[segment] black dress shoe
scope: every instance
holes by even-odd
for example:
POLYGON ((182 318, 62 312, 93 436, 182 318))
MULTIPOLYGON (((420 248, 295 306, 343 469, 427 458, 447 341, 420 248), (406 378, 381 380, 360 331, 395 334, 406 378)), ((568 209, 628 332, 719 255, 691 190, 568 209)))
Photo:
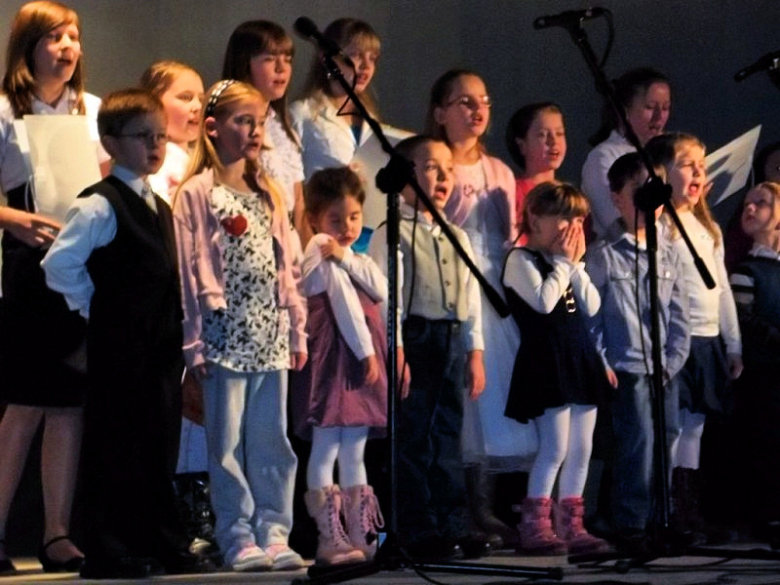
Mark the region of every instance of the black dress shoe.
POLYGON ((80 577, 87 579, 144 579, 164 573, 163 568, 155 559, 144 557, 122 557, 114 559, 96 559, 92 557, 87 557, 80 570, 80 577))
POLYGON ((161 559, 166 574, 171 575, 194 574, 214 573, 218 570, 217 566, 208 556, 182 551, 167 556, 161 559))
POLYGON ((7 576, 16 574, 17 571, 11 560, 8 558, 0 559, 0 576, 7 576))
POLYGON ((84 556, 78 555, 64 561, 60 561, 53 559, 48 556, 47 549, 55 543, 66 540, 71 540, 67 534, 53 538, 41 546, 38 553, 38 559, 46 573, 59 572, 79 572, 84 562, 84 556))
POLYGON ((492 550, 488 536, 480 532, 475 532, 456 539, 456 541, 463 553, 463 559, 478 559, 491 554, 492 550))
MULTIPOLYGON (((11 560, 6 555, 4 558, 0 558, 0 576, 6 576, 15 574, 17 571, 11 560)), ((0 550, 5 555, 5 547, 6 543, 5 540, 0 539, 0 550)))
POLYGON ((444 539, 432 538, 414 542, 402 547, 413 560, 420 562, 431 561, 436 562, 460 559, 464 557, 463 552, 458 544, 444 539))

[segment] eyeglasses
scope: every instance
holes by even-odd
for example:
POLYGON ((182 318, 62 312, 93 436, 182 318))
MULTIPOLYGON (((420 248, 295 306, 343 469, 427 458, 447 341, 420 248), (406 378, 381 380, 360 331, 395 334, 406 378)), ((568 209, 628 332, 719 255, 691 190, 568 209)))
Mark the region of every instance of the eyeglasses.
POLYGON ((154 133, 147 131, 143 132, 121 134, 117 136, 121 138, 130 138, 142 141, 147 144, 151 143, 155 144, 168 141, 168 137, 167 133, 154 133))
POLYGON ((458 105, 463 106, 472 111, 475 111, 483 107, 487 109, 490 109, 492 105, 492 101, 489 95, 484 95, 478 98, 467 95, 463 95, 455 98, 446 104, 447 107, 457 104, 458 105))

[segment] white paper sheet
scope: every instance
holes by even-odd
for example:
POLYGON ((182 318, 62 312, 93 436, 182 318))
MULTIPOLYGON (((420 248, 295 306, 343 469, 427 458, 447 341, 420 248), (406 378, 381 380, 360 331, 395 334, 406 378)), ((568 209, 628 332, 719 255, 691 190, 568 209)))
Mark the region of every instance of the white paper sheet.
MULTIPOLYGON (((23 118, 33 181, 34 199, 38 213, 63 222, 67 211, 79 192, 101 179, 98 157, 95 142, 90 136, 87 117, 78 115, 31 115, 23 118)), ((22 148, 21 134, 17 133, 22 148)))
POLYGON ((708 196, 708 202, 711 208, 716 206, 741 189, 747 182, 751 172, 754 154, 761 130, 760 124, 719 149, 706 156, 707 171, 708 181, 713 184, 708 196))

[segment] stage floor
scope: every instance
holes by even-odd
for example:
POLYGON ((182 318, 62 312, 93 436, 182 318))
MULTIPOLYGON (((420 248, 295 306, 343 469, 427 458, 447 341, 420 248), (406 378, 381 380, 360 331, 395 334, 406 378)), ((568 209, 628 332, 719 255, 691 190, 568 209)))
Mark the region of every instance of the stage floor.
MULTIPOLYGON (((523 557, 500 553, 496 553, 482 562, 492 567, 547 569, 559 567, 564 577, 559 581, 546 576, 533 578, 534 582, 641 584, 664 585, 742 584, 780 584, 780 560, 727 560, 723 557, 702 557, 684 556, 660 558, 640 568, 633 568, 626 574, 619 574, 614 567, 614 560, 597 567, 579 567, 569 564, 565 557, 523 557)), ((220 573, 201 575, 152 578, 151 583, 172 584, 209 584, 232 583, 289 584, 295 580, 306 576, 305 570, 291 572, 261 573, 220 573)), ((84 584, 91 583, 140 583, 149 581, 86 581, 73 574, 43 574, 36 559, 15 557, 14 562, 21 573, 16 576, 0 577, 0 585, 28 583, 84 584)), ((505 584, 531 581, 530 577, 463 575, 431 571, 427 574, 440 583, 448 585, 505 584)), ((356 585, 367 584, 399 585, 422 584, 426 581, 409 568, 354 579, 349 582, 356 585)), ((729 550, 747 551, 756 549, 769 552, 769 548, 763 544, 742 544, 730 546, 729 550)), ((712 552, 724 549, 712 546, 712 552)))

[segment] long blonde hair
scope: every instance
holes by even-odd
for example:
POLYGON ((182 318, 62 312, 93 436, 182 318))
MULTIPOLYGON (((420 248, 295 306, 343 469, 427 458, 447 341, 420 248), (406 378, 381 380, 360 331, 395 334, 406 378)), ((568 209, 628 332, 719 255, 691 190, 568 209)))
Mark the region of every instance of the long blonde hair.
MULTIPOLYGON (((668 178, 671 167, 685 145, 695 145, 706 151, 704 143, 694 135, 681 132, 674 132, 660 135, 653 138, 646 145, 647 152, 655 165, 664 165, 668 178)), ((695 218, 702 224, 713 239, 717 248, 722 242, 721 231, 712 215, 705 196, 701 196, 691 210, 695 218)), ((676 226, 670 219, 667 212, 663 213, 664 222, 670 228, 673 239, 678 236, 676 226)))
MULTIPOLYGON (((353 18, 340 18, 330 23, 323 32, 324 37, 334 42, 341 48, 347 47, 351 42, 356 41, 362 50, 370 50, 379 55, 381 46, 380 38, 374 29, 366 22, 353 18)), ((328 72, 318 54, 314 59, 303 90, 303 98, 315 97, 319 98, 332 97, 331 80, 328 72)), ((370 114, 375 117, 379 115, 377 103, 372 91, 373 84, 360 96, 361 100, 370 114)))
MULTIPOLYGON (((20 118, 25 115, 32 114, 32 103, 35 91, 34 52, 38 42, 50 32, 64 24, 73 24, 79 29, 79 20, 75 11, 60 3, 50 0, 37 0, 23 5, 16 15, 12 24, 6 54, 6 70, 2 80, 2 89, 8 98, 16 118, 20 118)), ((79 56, 73 75, 65 86, 76 91, 76 99, 72 109, 74 113, 85 114, 85 107, 83 99, 84 79, 83 52, 79 56)))
MULTIPOLYGON (((218 155, 212 138, 207 134, 205 122, 207 118, 223 119, 230 116, 238 106, 249 101, 258 101, 262 103, 267 103, 261 92, 250 84, 233 80, 222 80, 209 87, 206 98, 206 105, 202 109, 200 118, 199 133, 190 160, 187 171, 174 197, 178 196, 179 190, 189 179, 207 169, 212 169, 217 176, 223 171, 224 167, 218 155)), ((251 186, 260 189, 257 179, 262 179, 266 184, 274 206, 284 210, 283 201, 279 188, 266 174, 257 160, 246 159, 244 175, 251 186)))

